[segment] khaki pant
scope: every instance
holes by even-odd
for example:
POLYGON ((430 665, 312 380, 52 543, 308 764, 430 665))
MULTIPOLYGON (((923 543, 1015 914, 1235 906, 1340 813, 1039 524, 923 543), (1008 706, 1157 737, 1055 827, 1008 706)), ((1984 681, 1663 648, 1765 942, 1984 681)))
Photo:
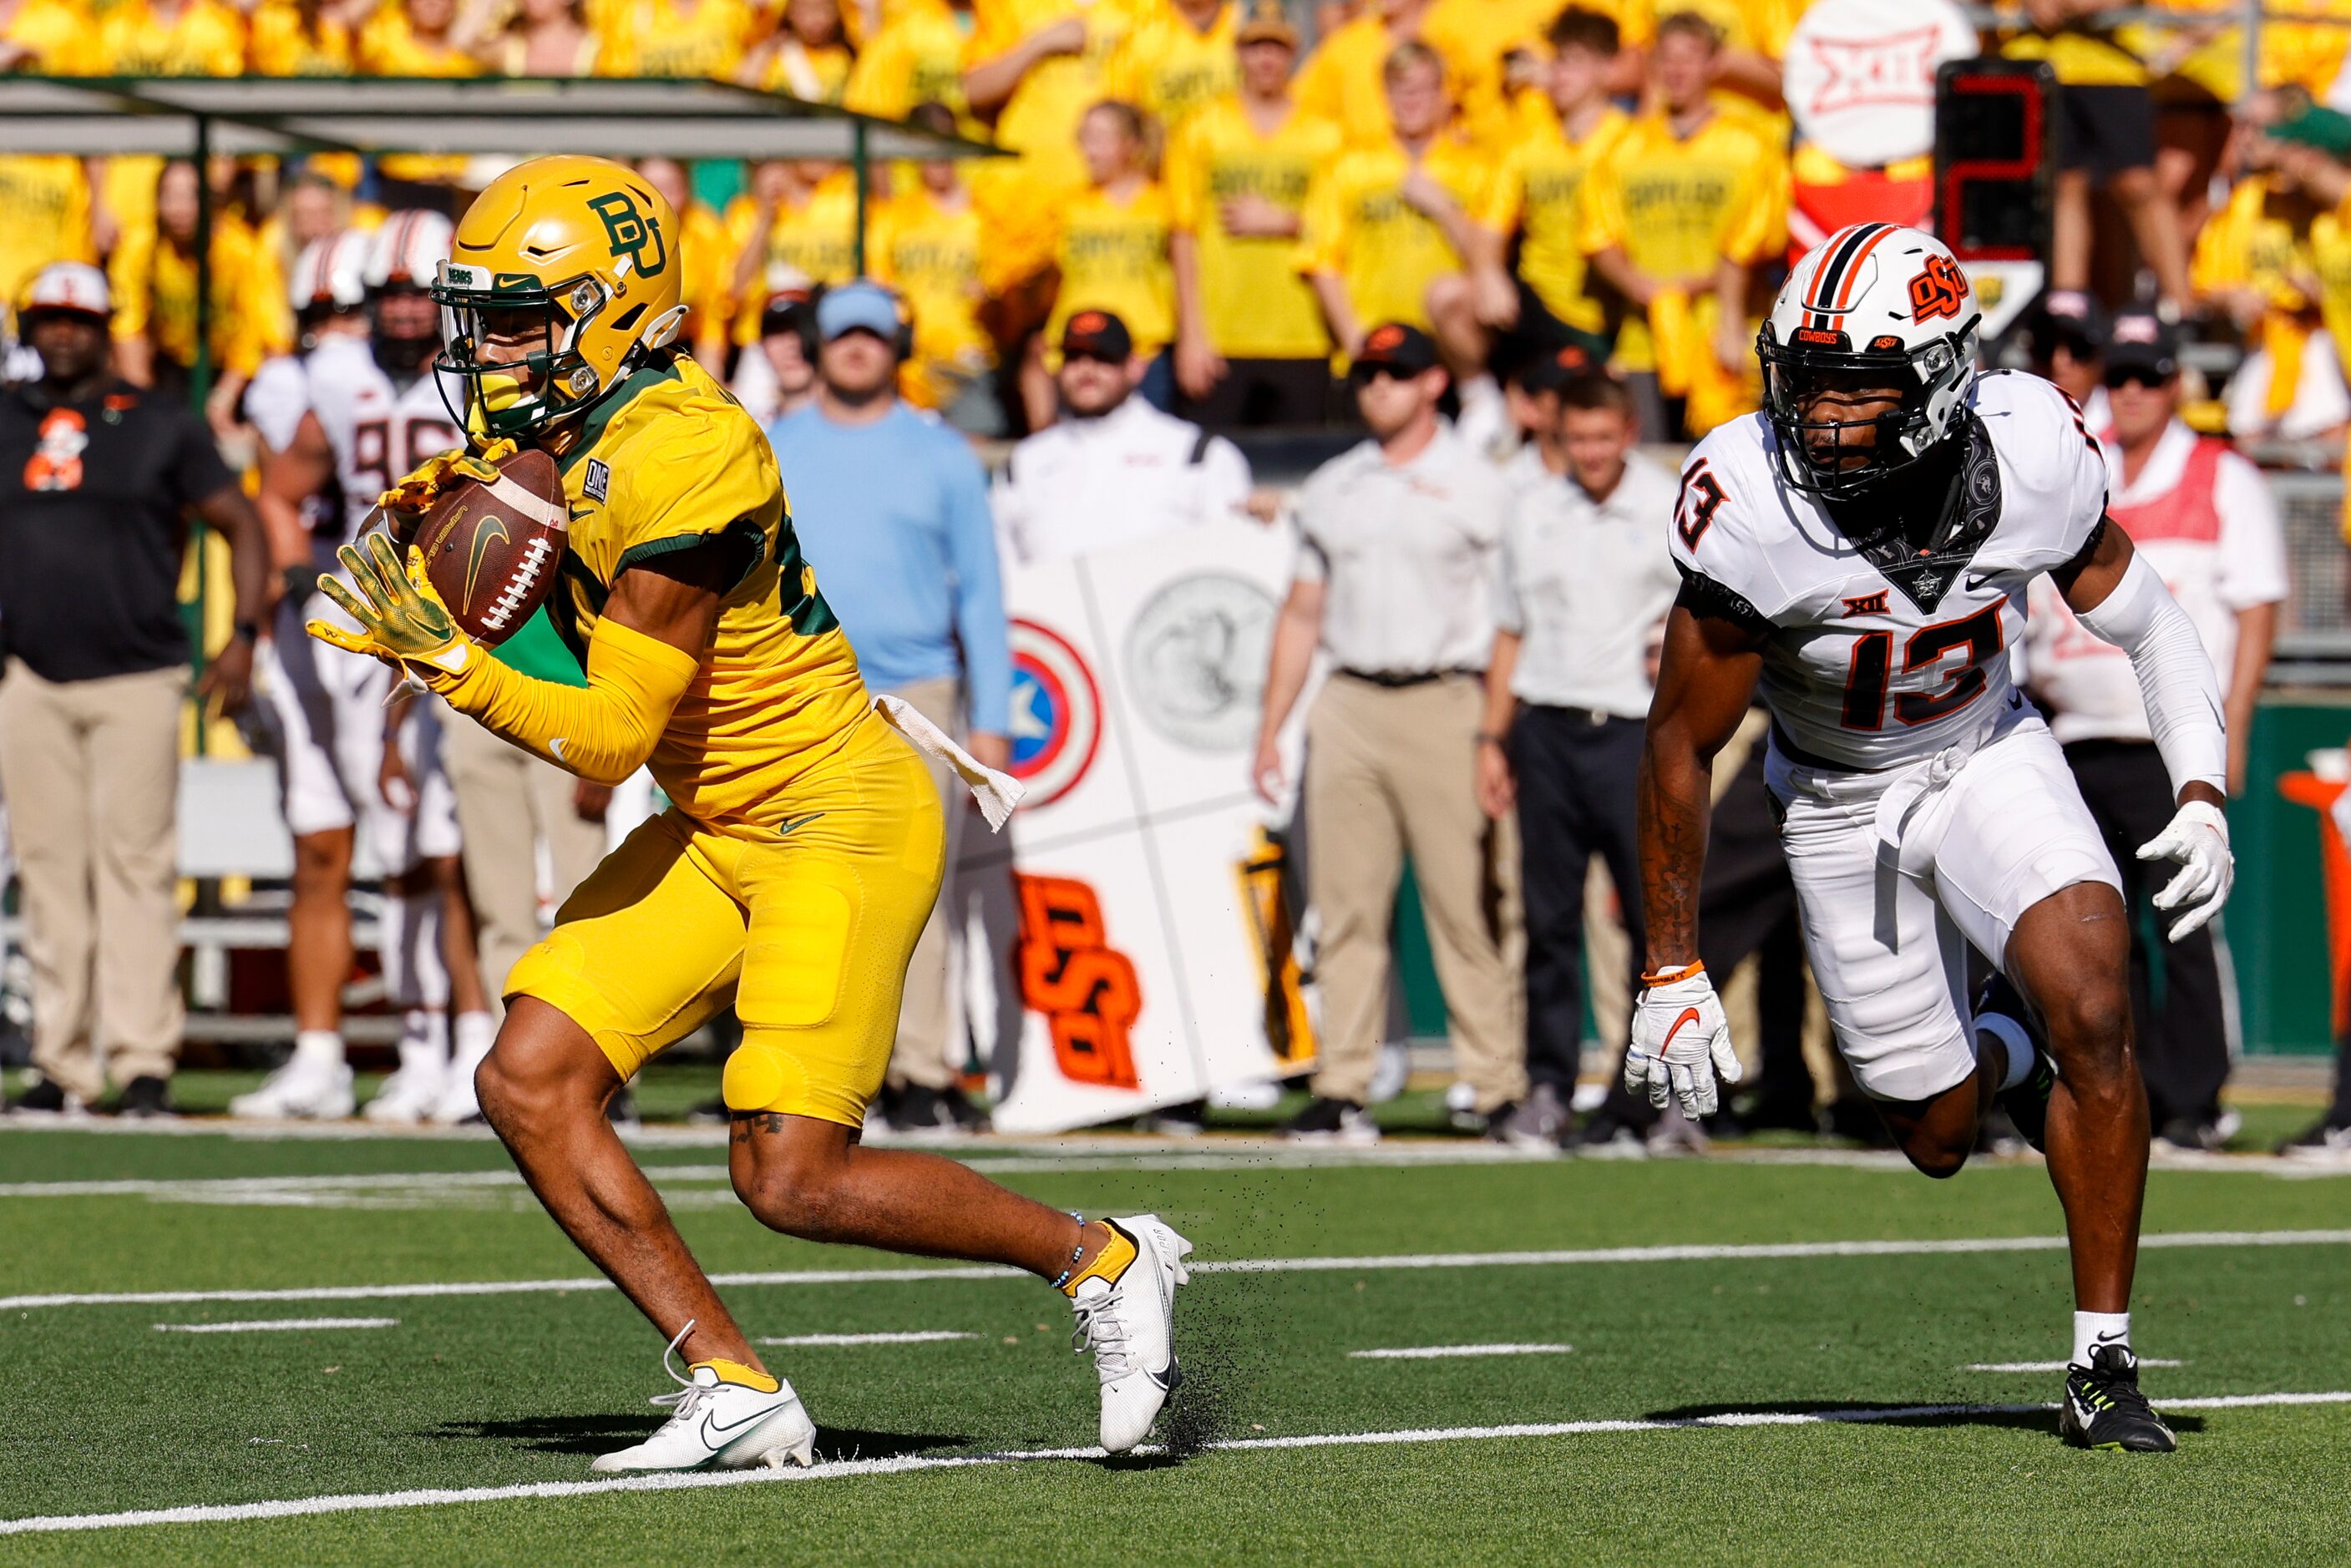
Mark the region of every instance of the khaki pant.
POLYGON ((99 1098, 110 1076, 119 1085, 144 1075, 168 1078, 173 1071, 184 1015, 178 982, 175 817, 180 708, 189 687, 185 667, 65 683, 49 682, 12 659, 0 683, 0 786, 8 805, 26 916, 26 951, 33 970, 34 1063, 47 1079, 86 1102, 99 1098))
MULTIPOLYGON (((956 868, 963 825, 970 815, 969 791, 944 761, 919 753, 940 793, 945 814, 946 880, 909 962, 893 1051, 888 1066, 887 1082, 895 1090, 911 1085, 942 1091, 955 1083, 965 1055, 954 1001, 952 952, 956 935, 956 868)), ((962 687, 955 679, 939 677, 890 691, 959 742, 966 733, 962 687)))
POLYGON ((502 1009, 503 982, 516 962, 541 937, 537 845, 543 839, 549 846, 557 905, 594 868, 607 848, 604 826, 581 820, 572 809, 575 776, 507 742, 467 716, 446 715, 443 732, 444 761, 455 795, 462 838, 464 872, 477 923, 477 949, 484 986, 496 1009, 502 1009))
POLYGON ((1481 1112, 1523 1098, 1527 1086, 1519 979, 1510 964, 1493 831, 1474 794, 1475 736, 1482 711, 1482 684, 1475 676, 1451 676, 1416 686, 1388 689, 1340 674, 1326 683, 1309 717, 1305 808, 1308 817, 1310 892, 1322 921, 1316 970, 1324 1005, 1320 1063, 1312 1085, 1315 1094, 1361 1104, 1369 1091, 1382 1036, 1390 967, 1392 914, 1405 857, 1411 856, 1447 1007, 1458 1072, 1475 1089, 1481 1112))

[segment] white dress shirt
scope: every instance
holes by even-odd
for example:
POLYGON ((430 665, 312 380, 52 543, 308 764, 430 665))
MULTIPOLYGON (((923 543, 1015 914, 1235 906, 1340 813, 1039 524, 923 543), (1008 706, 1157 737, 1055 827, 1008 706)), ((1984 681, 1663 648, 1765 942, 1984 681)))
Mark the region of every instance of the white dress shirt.
POLYGON ((1203 441, 1200 427, 1155 410, 1141 396, 1131 396, 1108 414, 1091 420, 1067 418, 1017 444, 991 496, 1002 555, 1009 560, 1028 565, 1108 549, 1230 515, 1245 503, 1252 487, 1249 464, 1235 444, 1220 436, 1203 441))
POLYGON ((1301 488, 1296 506, 1301 539, 1293 578, 1327 583, 1321 640, 1340 668, 1369 674, 1411 676, 1485 668, 1494 630, 1491 576, 1511 492, 1497 468, 1446 426, 1419 455, 1401 465, 1390 463, 1376 441, 1366 441, 1317 470, 1301 488))
POLYGON ((1679 576, 1666 541, 1679 487, 1675 474, 1638 452, 1628 454, 1623 476, 1604 501, 1596 502, 1571 478, 1550 475, 1520 490, 1503 533, 1498 565, 1496 602, 1499 625, 1522 638, 1512 681, 1513 693, 1529 704, 1603 711, 1625 719, 1646 716, 1653 692, 1646 668, 1646 647, 1679 592, 1679 576))
MULTIPOLYGON (((2231 452, 2221 455, 2214 475, 2212 503, 2220 526, 2215 539, 2133 537, 2136 550, 2160 576, 2194 624, 2226 691, 2232 676, 2241 610, 2284 600, 2290 593, 2283 534, 2273 498, 2258 468, 2231 452)), ((2053 733, 2062 743, 2097 738, 2152 740, 2141 694, 2127 656, 2082 628, 2051 579, 2043 576, 2031 586, 2025 645, 2030 688, 2050 711, 2053 733)), ((2158 501, 2179 486, 2198 439, 2189 427, 2175 419, 2130 484, 2121 484, 2122 456, 2118 446, 2104 447, 2115 483, 2110 506, 2125 510, 2158 501)))

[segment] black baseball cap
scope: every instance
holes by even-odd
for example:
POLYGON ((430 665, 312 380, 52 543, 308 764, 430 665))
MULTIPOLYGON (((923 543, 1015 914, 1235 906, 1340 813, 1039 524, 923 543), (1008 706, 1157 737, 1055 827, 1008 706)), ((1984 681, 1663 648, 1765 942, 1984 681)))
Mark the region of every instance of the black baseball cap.
POLYGON ((2111 328, 2104 307, 2095 296, 2081 290, 2052 290, 2034 305, 2026 320, 2035 358, 2045 362, 2061 344, 2078 358, 2093 358, 2104 351, 2111 328))
POLYGON ((2137 370, 2168 379, 2179 371, 2179 338, 2176 330, 2155 313, 2134 308, 2117 314, 2111 326, 2104 352, 2104 368, 2108 374, 2137 370))
POLYGON ((1085 309, 1073 314, 1065 324, 1061 347, 1063 357, 1081 357, 1121 365, 1127 361, 1134 354, 1134 340, 1128 327, 1116 314, 1096 309, 1085 309))
POLYGON ((1596 364, 1591 353, 1580 343, 1568 343, 1541 355, 1528 364, 1516 377, 1522 389, 1530 395, 1562 391, 1569 383, 1592 370, 1596 364))
POLYGON ((1388 322, 1376 327, 1367 335, 1351 367, 1350 375, 1359 379, 1377 369, 1402 377, 1416 377, 1439 366, 1437 346, 1426 332, 1405 323, 1388 322))

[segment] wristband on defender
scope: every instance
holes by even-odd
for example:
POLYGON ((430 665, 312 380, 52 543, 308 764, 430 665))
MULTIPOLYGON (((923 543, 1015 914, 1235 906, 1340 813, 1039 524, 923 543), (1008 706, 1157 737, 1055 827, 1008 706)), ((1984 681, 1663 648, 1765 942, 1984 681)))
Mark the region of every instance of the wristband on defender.
POLYGON ((1675 970, 1665 970, 1645 972, 1639 979, 1643 989, 1675 983, 1702 975, 1705 971, 1703 961, 1695 961, 1675 970))

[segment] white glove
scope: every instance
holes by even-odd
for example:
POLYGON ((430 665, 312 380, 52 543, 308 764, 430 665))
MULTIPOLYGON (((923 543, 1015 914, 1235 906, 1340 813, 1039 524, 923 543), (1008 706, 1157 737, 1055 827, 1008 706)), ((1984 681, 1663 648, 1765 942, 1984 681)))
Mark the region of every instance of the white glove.
POLYGON ((1732 1085, 1741 1080, 1742 1069, 1731 1044, 1726 1015, 1702 964, 1692 963, 1667 979, 1654 976, 1637 999, 1624 1072, 1627 1093, 1639 1093, 1645 1084, 1650 1105, 1664 1109, 1671 1096, 1678 1098, 1687 1115, 1696 1117, 1715 1114, 1720 1105, 1715 1075, 1732 1085))
POLYGON ((2205 801, 2192 801, 2181 805, 2164 831, 2136 852, 2139 861, 2171 860, 2183 867, 2153 898, 2154 907, 2162 911, 2184 910, 2168 927, 2168 940, 2174 942, 2200 928, 2222 909, 2233 882, 2233 857, 2230 847, 2226 818, 2219 808, 2205 801))

